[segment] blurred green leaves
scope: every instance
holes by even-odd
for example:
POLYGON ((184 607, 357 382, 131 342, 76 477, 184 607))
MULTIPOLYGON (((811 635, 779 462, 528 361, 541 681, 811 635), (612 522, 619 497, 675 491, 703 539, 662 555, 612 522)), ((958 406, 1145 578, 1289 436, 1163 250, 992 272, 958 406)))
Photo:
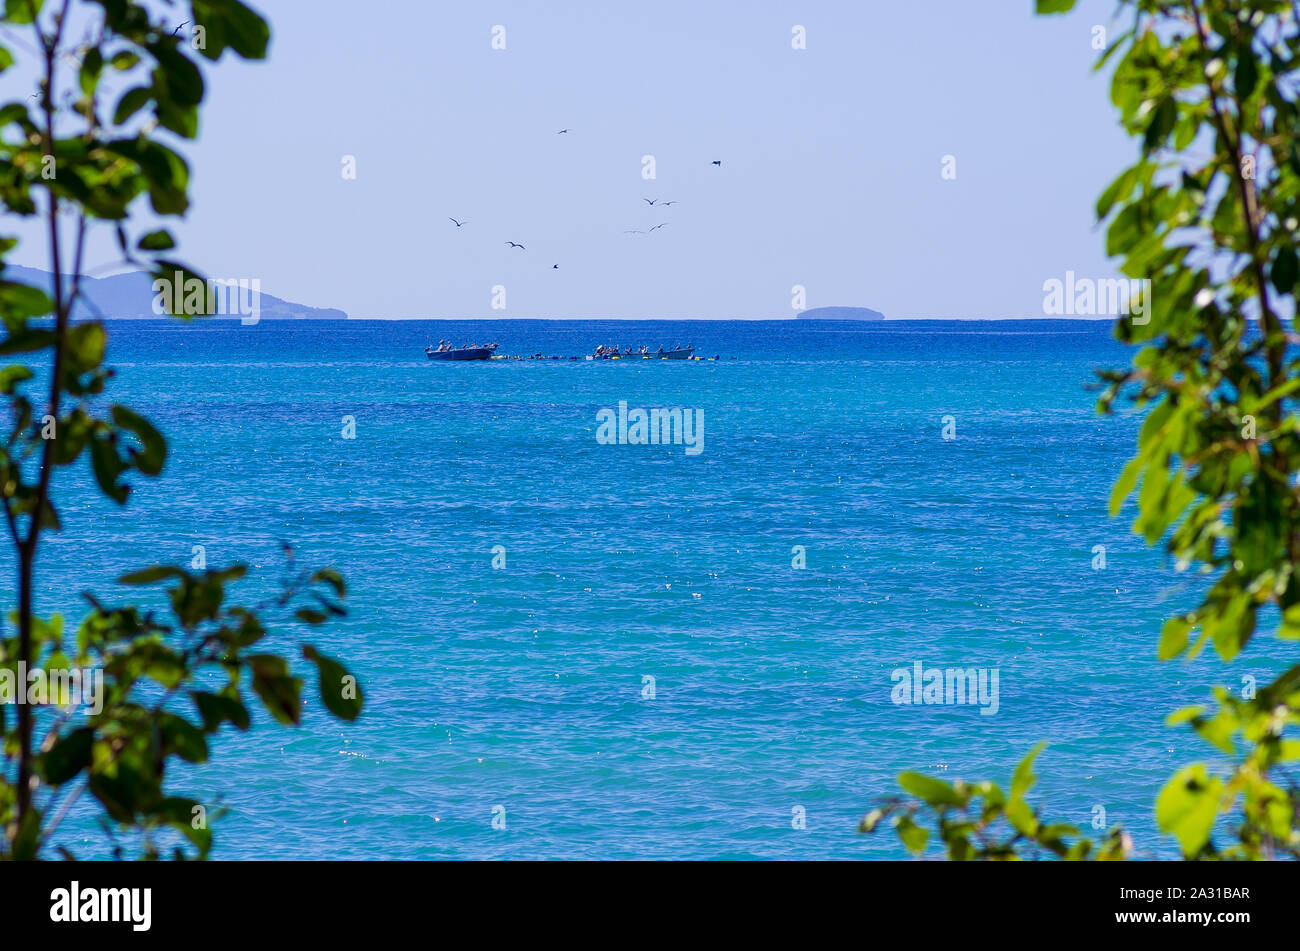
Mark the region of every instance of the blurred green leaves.
MULTIPOLYGON (((1243 656, 1264 620, 1277 619, 1276 636, 1286 643, 1300 640, 1300 424, 1294 400, 1300 389, 1300 362, 1288 317, 1294 314, 1300 273, 1296 244, 1300 218, 1300 108, 1295 91, 1300 65, 1300 6, 1281 0, 1122 0, 1119 10, 1132 15, 1133 28, 1114 37, 1096 65, 1110 69, 1110 98, 1123 129, 1138 142, 1136 161, 1105 185, 1094 208, 1110 253, 1125 276, 1150 282, 1150 321, 1143 323, 1121 315, 1114 329, 1119 340, 1143 345, 1128 369, 1103 371, 1099 411, 1112 414, 1121 402, 1145 414, 1134 456, 1119 475, 1110 496, 1111 516, 1131 513, 1133 530, 1151 545, 1162 545, 1176 571, 1196 571, 1198 600, 1165 621, 1154 646, 1158 662, 1194 658, 1210 643, 1225 663, 1243 656)), ((1189 859, 1300 857, 1296 815, 1300 786, 1274 776, 1277 766, 1300 757, 1300 742, 1292 738, 1300 708, 1300 665, 1246 697, 1218 688, 1213 709, 1192 708, 1173 715, 1170 726, 1192 728, 1227 761, 1186 766, 1166 784, 1155 802, 1156 821, 1189 859)), ((998 848, 1040 848, 1071 858, 1078 842, 1061 852, 1023 796, 1032 783, 1032 754, 1017 771, 1005 803, 995 787, 943 784, 907 773, 899 781, 914 800, 893 803, 892 812, 908 816, 904 844, 916 852, 916 815, 929 813, 952 858, 999 857, 998 848), (1005 821, 1017 835, 1008 841, 974 836, 991 820, 1005 821), (973 817, 979 787, 988 793, 973 817)), ((1068 13, 1073 0, 1036 0, 1039 14, 1068 13)))
POLYGON ((884 824, 893 829, 907 852, 922 857, 931 841, 938 841, 948 859, 956 861, 1002 861, 1044 855, 1072 860, 1123 860, 1131 850, 1131 841, 1118 829, 1112 831, 1099 846, 1084 836, 1073 825, 1044 823, 1025 797, 1037 782, 1032 765, 1045 746, 1039 743, 1022 761, 1013 774, 1009 796, 995 783, 948 782, 908 771, 898 776, 899 785, 911 798, 888 798, 863 818, 858 831, 872 834, 884 824))
MULTIPOLYGON (((274 597, 246 605, 233 601, 229 590, 245 578, 245 565, 199 570, 164 564, 128 573, 119 582, 142 603, 112 604, 87 591, 88 610, 70 645, 61 618, 42 619, 31 609, 38 541, 44 532, 71 530, 56 511, 57 470, 87 456, 97 491, 121 505, 129 500, 131 474, 158 478, 167 462, 167 438, 144 414, 103 398, 112 378, 108 324, 72 316, 81 301, 79 269, 87 233, 98 227, 112 232, 125 261, 168 281, 196 275, 163 255, 177 247, 171 231, 157 223, 131 236, 134 217, 173 218, 188 212, 190 171, 175 142, 196 137, 207 84, 201 64, 223 57, 263 58, 270 30, 262 18, 239 0, 197 0, 166 5, 166 19, 154 19, 160 7, 137 0, 73 0, 75 18, 96 27, 75 40, 65 34, 66 21, 35 0, 5 0, 0 22, 7 39, 24 33, 26 45, 0 45, 0 73, 14 65, 15 50, 51 51, 30 64, 42 73, 36 94, 0 103, 0 202, 11 215, 49 217, 49 257, 63 274, 48 290, 7 278, 3 263, 18 241, 0 236, 0 393, 10 418, 0 446, 0 495, 22 586, 11 629, 0 632, 0 667, 98 671, 102 676, 101 705, 0 708, 0 859, 72 854, 57 838, 66 806, 87 791, 106 817, 101 828, 120 846, 123 834, 148 858, 163 857, 161 841, 172 842, 171 858, 206 857, 213 845, 206 806, 174 793, 168 763, 205 763, 213 753, 210 738, 228 724, 242 732, 265 720, 296 726, 303 716, 302 681, 281 652, 286 630, 308 631, 346 614, 344 579, 333 569, 299 570, 287 545, 285 574, 274 597)), ((364 703, 356 677, 311 644, 297 644, 302 660, 315 669, 322 703, 332 716, 353 721, 364 703)))

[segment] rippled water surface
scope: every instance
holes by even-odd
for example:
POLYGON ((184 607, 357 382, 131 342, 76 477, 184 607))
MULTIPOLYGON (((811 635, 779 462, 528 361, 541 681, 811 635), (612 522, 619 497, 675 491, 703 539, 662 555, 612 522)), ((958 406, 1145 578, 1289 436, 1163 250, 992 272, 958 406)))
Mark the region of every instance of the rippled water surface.
MULTIPOLYGON (((899 856, 892 837, 857 835, 857 820, 903 769, 1005 781, 1017 760, 1041 738, 1039 801, 1053 819, 1089 825, 1097 805, 1132 830, 1146 853, 1169 854, 1154 832, 1152 801, 1161 781, 1204 750, 1192 737, 1160 725, 1165 714, 1230 679, 1213 660, 1157 666, 1152 658, 1161 619, 1192 600, 1185 583, 1105 511, 1111 484, 1134 444, 1137 420, 1096 416, 1093 369, 1128 361, 1106 326, 1071 321, 830 323, 263 322, 257 325, 114 322, 110 348, 118 393, 156 420, 173 445, 164 479, 141 487, 122 511, 81 494, 63 507, 66 532, 44 549, 38 608, 76 613, 81 589, 110 593, 118 573, 158 560, 184 561, 202 544, 210 564, 249 561, 248 600, 275 583, 280 540, 293 542, 305 562, 338 566, 351 584, 350 615, 315 638, 357 671, 369 698, 362 720, 342 727, 311 698, 298 731, 262 724, 250 734, 221 734, 212 763, 174 782, 231 811, 216 823, 216 857, 839 857, 899 856), (444 337, 500 341, 502 353, 580 354, 600 343, 694 344, 716 362, 512 361, 429 363, 422 347, 444 337), (596 413, 619 404, 703 409, 704 450, 693 456, 681 446, 600 445, 596 413), (894 704, 892 671, 914 664, 998 670, 998 708, 894 704), (1092 569, 1095 545, 1105 545, 1106 568, 1092 569), (492 568, 494 546, 505 547, 505 569, 492 568), (355 439, 343 439, 344 416, 355 418, 355 439), (807 568, 791 568, 801 545, 807 568), (956 439, 941 438, 950 415, 956 439)), ((277 644, 290 651, 300 632, 281 630, 277 644)))

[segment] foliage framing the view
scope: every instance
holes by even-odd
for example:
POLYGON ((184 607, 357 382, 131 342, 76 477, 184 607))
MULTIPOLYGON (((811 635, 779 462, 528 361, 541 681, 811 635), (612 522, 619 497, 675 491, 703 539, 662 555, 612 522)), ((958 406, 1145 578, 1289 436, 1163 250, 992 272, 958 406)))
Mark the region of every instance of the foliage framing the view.
MULTIPOLYGON (((1119 318, 1118 338, 1141 347, 1128 371, 1102 373, 1108 385, 1099 407, 1105 412, 1130 396, 1146 412, 1136 456, 1126 465, 1111 495, 1112 515, 1136 495, 1136 531, 1150 544, 1162 543, 1180 571, 1196 567, 1209 579, 1201 603, 1165 623, 1156 651, 1160 660, 1194 656, 1210 643, 1225 662, 1239 656, 1264 620, 1282 641, 1300 640, 1300 418, 1293 412, 1300 379, 1290 324, 1299 274, 1296 245, 1300 206, 1300 144, 1296 137, 1300 75, 1300 5, 1292 0, 1120 0, 1123 32, 1109 43, 1096 68, 1114 64, 1110 96, 1126 132, 1140 140, 1140 157, 1105 189, 1095 211, 1107 225, 1106 246, 1129 278, 1149 280, 1150 321, 1119 318)), ((1224 765, 1192 763, 1169 779, 1154 804, 1158 824, 1190 859, 1300 857, 1299 790, 1284 777, 1283 764, 1300 759, 1300 742, 1285 732, 1300 721, 1299 664, 1247 699, 1216 689, 1214 705, 1177 711, 1169 725, 1188 724, 1219 751, 1224 765)), ((1120 858, 1130 851, 1125 835, 1115 829, 1100 850, 1084 846, 1071 825, 1046 825, 1023 800, 1035 751, 1017 771, 1009 798, 991 784, 957 784, 905 772, 899 782, 910 796, 887 800, 863 820, 863 832, 891 825, 909 850, 921 855, 930 836, 922 822, 930 819, 950 858, 1016 858, 1034 849, 1065 858, 1120 858)), ((1076 0, 1037 0, 1039 13, 1068 13, 1076 0)))
MULTIPOLYGON (((62 617, 40 617, 32 600, 41 537, 64 529, 53 492, 57 471, 86 458, 99 491, 120 505, 128 498, 128 475, 158 476, 165 464, 167 441, 148 420, 124 405, 107 403, 106 324, 72 319, 74 305, 93 307, 80 293, 87 230, 112 228, 125 262, 169 279, 190 270, 163 257, 176 243, 163 227, 131 235, 127 227, 146 199, 153 219, 182 216, 188 208, 188 165, 167 140, 196 138, 205 85, 200 61, 218 61, 226 51, 247 60, 264 59, 270 35, 264 19, 237 0, 200 0, 166 5, 168 20, 155 19, 161 5, 124 0, 5 0, 0 20, 0 75, 7 81, 25 68, 35 74, 37 86, 0 105, 0 200, 8 213, 44 221, 53 280, 48 291, 6 278, 2 263, 18 241, 0 235, 0 393, 11 413, 0 455, 0 497, 17 576, 13 631, 0 630, 0 674, 94 668, 103 671, 103 709, 72 708, 63 693, 38 703, 0 703, 0 858, 73 857, 55 836, 73 804, 86 792, 96 803, 114 855, 129 847, 149 857, 165 854, 205 857, 212 845, 205 806, 166 787, 168 764, 206 762, 209 738, 226 723, 248 730, 253 697, 280 723, 299 723, 302 685, 286 658, 260 647, 273 612, 312 626, 343 614, 344 582, 336 571, 299 571, 286 547, 288 566, 279 594, 251 607, 227 602, 226 587, 243 576, 245 567, 154 566, 122 577, 126 585, 166 584, 168 612, 86 596, 90 611, 75 633, 64 633, 62 617)), ((305 643, 300 654, 318 670, 322 704, 336 717, 352 720, 361 712, 361 688, 337 662, 305 643)))

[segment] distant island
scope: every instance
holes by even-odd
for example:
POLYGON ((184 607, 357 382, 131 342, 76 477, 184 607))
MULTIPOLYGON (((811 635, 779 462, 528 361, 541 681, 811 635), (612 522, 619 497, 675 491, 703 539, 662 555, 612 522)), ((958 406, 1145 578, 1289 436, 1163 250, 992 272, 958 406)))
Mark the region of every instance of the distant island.
MULTIPOLYGON (((153 277, 146 271, 133 271, 103 278, 81 277, 82 292, 88 301, 78 301, 72 313, 73 320, 86 320, 100 318, 160 318, 154 310, 153 277)), ((261 319, 346 319, 347 313, 338 309, 313 307, 289 301, 261 292, 259 296, 261 319)), ((53 290, 52 274, 48 271, 15 265, 4 267, 3 278, 34 285, 49 293, 53 290)), ((65 287, 70 281, 70 276, 64 276, 65 287)), ((222 319, 218 316, 209 319, 222 319)))
POLYGON ((868 321, 878 321, 887 319, 881 312, 861 307, 837 306, 828 306, 798 312, 798 319, 845 320, 868 321))

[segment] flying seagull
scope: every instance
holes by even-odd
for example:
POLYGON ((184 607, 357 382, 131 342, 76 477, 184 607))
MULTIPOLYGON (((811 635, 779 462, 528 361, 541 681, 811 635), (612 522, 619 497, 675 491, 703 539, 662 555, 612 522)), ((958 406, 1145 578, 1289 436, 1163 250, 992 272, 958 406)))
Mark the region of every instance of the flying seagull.
POLYGON ((181 24, 177 26, 173 32, 173 35, 176 35, 183 27, 189 23, 188 19, 187 21, 182 22, 181 24))
POLYGON ((526 250, 525 246, 512 241, 505 242, 510 246, 526 250))
POLYGON ((711 163, 715 166, 721 167, 722 165, 722 161, 720 160, 715 160, 711 163))
POLYGON ((656 202, 656 200, 651 199, 647 198, 643 198, 644 202, 645 200, 649 205, 653 206, 656 202))
POLYGON ((565 129, 560 130, 555 134, 566 134, 570 132, 569 128, 565 128, 565 129))
POLYGON ((554 264, 553 267, 553 269, 558 269, 558 264, 554 264))
POLYGON ((652 232, 657 229, 666 226, 667 222, 663 222, 649 229, 651 233, 652 232))
POLYGON ((665 207, 669 206, 676 203, 680 203, 676 200, 671 201, 663 201, 658 203, 665 207))
POLYGON ((463 226, 467 221, 463 222, 453 218, 449 217, 449 220, 453 221, 453 222, 458 228, 463 226))
POLYGON ((648 232, 637 230, 626 230, 622 233, 629 234, 644 234, 648 232))

